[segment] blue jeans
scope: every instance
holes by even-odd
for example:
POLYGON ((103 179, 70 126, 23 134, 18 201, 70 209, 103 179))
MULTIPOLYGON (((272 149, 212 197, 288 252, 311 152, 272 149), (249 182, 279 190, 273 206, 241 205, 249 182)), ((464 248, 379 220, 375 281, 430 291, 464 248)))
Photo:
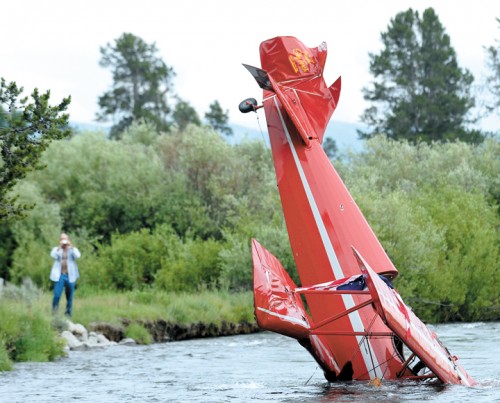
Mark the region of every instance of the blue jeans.
POLYGON ((64 288, 66 297, 67 302, 65 314, 71 316, 72 312, 72 308, 73 298, 75 287, 75 283, 70 282, 67 274, 61 274, 59 281, 54 283, 54 293, 52 305, 53 313, 56 313, 58 309, 59 303, 64 288))

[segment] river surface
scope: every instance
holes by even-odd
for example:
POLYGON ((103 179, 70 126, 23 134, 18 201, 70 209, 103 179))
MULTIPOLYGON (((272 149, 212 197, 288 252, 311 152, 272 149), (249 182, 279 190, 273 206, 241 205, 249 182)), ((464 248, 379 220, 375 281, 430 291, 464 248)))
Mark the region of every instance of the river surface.
POLYGON ((479 384, 473 387, 442 385, 434 386, 413 382, 384 381, 380 387, 371 386, 366 382, 346 382, 329 384, 313 359, 295 340, 267 332, 248 335, 194 340, 142 346, 116 346, 81 352, 70 352, 68 357, 52 363, 17 363, 12 372, 0 373, 0 402, 10 403, 23 402, 187 402, 330 402, 373 401, 396 402, 402 401, 471 402, 500 402, 500 322, 480 323, 451 324, 432 326, 449 350, 460 358, 460 362, 479 384))

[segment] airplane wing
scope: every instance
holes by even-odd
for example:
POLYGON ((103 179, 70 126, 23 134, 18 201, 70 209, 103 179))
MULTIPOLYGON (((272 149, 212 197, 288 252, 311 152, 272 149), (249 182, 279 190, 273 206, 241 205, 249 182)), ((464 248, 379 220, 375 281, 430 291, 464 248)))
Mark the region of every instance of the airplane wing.
POLYGON ((258 323, 261 328, 272 331, 291 337, 298 339, 304 338, 308 336, 309 325, 306 312, 301 299, 294 291, 296 286, 286 271, 276 257, 274 256, 257 241, 253 238, 252 243, 252 254, 254 270, 254 297, 255 315, 258 323))
POLYGON ((432 372, 443 382, 455 384, 461 383, 471 387, 475 382, 459 363, 457 356, 451 356, 450 352, 440 342, 436 334, 429 329, 413 312, 403 301, 396 289, 391 289, 370 267, 360 254, 353 248, 354 253, 371 295, 375 309, 389 329, 393 331, 432 372))

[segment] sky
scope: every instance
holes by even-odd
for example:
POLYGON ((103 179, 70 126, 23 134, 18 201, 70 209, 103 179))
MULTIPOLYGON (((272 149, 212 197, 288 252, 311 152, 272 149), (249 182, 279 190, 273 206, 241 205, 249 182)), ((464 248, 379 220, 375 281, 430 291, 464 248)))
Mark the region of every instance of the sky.
MULTIPOLYGON (((378 53, 382 47, 380 36, 397 13, 411 8, 421 13, 428 7, 434 8, 456 51, 460 67, 469 69, 479 84, 487 73, 484 48, 500 40, 500 30, 496 18, 500 18, 500 0, 463 1, 447 0, 407 0, 349 1, 327 0, 318 1, 284 0, 248 1, 222 0, 203 1, 187 0, 172 1, 88 0, 27 0, 3 2, 0 34, 3 39, 0 54, 0 76, 9 81, 15 81, 29 92, 35 87, 44 90, 50 89, 52 102, 59 102, 64 96, 71 95, 72 101, 69 110, 71 122, 92 123, 98 110, 98 97, 108 90, 112 82, 110 70, 99 66, 100 48, 128 32, 140 37, 148 43, 155 42, 161 58, 175 70, 174 89, 181 98, 188 101, 203 116, 212 101, 218 100, 222 107, 229 110, 230 123, 256 128, 257 123, 253 114, 242 115, 238 110, 239 102, 248 97, 261 98, 261 91, 241 63, 260 66, 259 46, 262 41, 278 36, 295 36, 307 46, 314 47, 325 41, 328 46, 328 56, 324 75, 328 86, 341 74, 342 88, 340 103, 332 119, 344 122, 359 123, 359 117, 368 105, 363 99, 362 90, 372 79, 369 69, 369 53, 378 53)), ((499 117, 490 117, 480 122, 480 128, 498 131, 499 117)))

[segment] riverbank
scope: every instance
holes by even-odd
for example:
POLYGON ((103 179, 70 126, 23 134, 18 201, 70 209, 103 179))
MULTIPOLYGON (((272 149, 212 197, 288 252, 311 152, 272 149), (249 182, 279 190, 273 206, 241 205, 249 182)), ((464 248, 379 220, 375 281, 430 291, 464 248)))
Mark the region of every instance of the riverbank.
MULTIPOLYGON (((137 343, 142 344, 251 333, 258 331, 253 314, 253 297, 251 292, 236 293, 202 290, 196 294, 159 292, 151 290, 124 292, 76 292, 71 322, 85 329, 75 332, 63 318, 53 317, 51 310, 52 293, 42 292, 26 282, 21 288, 9 285, 3 288, 0 306, 0 371, 11 370, 13 362, 32 361, 51 361, 65 354, 69 345, 68 339, 61 336, 65 331, 79 337, 77 348, 84 349, 96 345, 99 338, 103 343, 97 346, 108 346, 106 342, 119 343, 127 339, 132 339, 137 343)), ((60 311, 64 310, 65 301, 63 296, 60 311)))
POLYGON ((199 322, 187 325, 172 323, 161 319, 154 321, 132 321, 124 319, 124 326, 118 326, 103 322, 91 323, 89 330, 81 324, 66 319, 53 320, 54 326, 60 329, 60 335, 64 341, 66 352, 73 350, 79 351, 88 349, 118 345, 146 344, 177 341, 201 338, 239 335, 259 332, 257 324, 244 321, 239 323, 229 323, 224 321, 220 324, 199 322))

